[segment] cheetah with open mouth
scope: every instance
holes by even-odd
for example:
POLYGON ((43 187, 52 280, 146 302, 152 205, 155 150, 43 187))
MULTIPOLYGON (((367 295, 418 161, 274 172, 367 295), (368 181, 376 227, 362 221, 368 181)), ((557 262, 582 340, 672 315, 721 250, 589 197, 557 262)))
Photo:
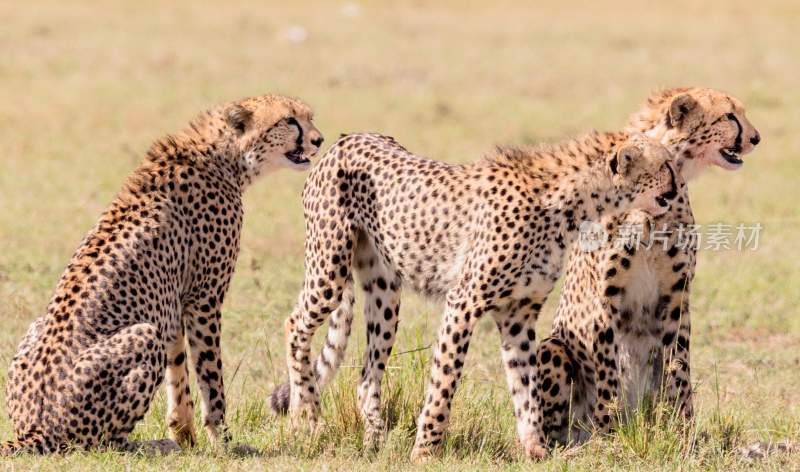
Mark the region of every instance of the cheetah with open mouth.
POLYGON ((312 110, 301 102, 272 94, 228 103, 198 116, 186 130, 157 141, 72 257, 43 316, 35 320, 21 342, 9 370, 5 393, 16 439, 1 446, 3 456, 24 451, 47 453, 74 447, 106 446, 131 449, 127 436, 147 411, 156 390, 166 376, 168 402, 167 419, 171 438, 181 444, 194 444, 193 407, 188 381, 188 355, 193 363, 200 388, 203 423, 211 440, 225 439, 225 401, 220 350, 221 309, 238 254, 242 214, 242 193, 257 176, 282 168, 307 169, 323 138, 312 122, 312 110))
MULTIPOLYGON (((663 399, 690 418, 693 412, 689 362, 690 334, 689 294, 695 270, 696 248, 686 237, 687 231, 695 223, 689 202, 687 186, 683 183, 669 211, 657 217, 635 210, 604 218, 602 222, 610 241, 619 240, 636 228, 642 229, 641 241, 654 243, 649 248, 636 244, 608 244, 591 252, 575 247, 570 256, 552 332, 539 346, 537 356, 539 377, 536 388, 543 403, 544 430, 551 444, 587 439, 593 425, 600 432, 609 432, 615 415, 611 408, 633 410, 645 396, 663 399)), ((711 165, 734 171, 743 165, 742 156, 752 151, 762 138, 746 117, 742 103, 726 93, 706 88, 680 88, 661 91, 652 95, 642 109, 631 117, 627 131, 643 133, 664 145, 671 153, 676 169, 687 181, 711 165)))

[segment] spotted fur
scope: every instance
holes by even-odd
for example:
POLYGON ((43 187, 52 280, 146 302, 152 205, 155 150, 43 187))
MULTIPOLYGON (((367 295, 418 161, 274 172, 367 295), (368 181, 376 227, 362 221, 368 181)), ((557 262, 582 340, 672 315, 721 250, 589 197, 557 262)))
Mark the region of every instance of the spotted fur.
MULTIPOLYGON (((635 210, 603 218, 602 223, 611 240, 618 240, 625 228, 643 227, 642 242, 652 239, 652 248, 609 245, 589 252, 574 247, 570 256, 552 333, 539 345, 537 358, 539 377, 536 387, 543 402, 544 429, 552 443, 584 440, 593 426, 603 433, 612 427, 615 409, 633 410, 645 396, 662 397, 689 418, 693 412, 689 366, 690 332, 689 294, 695 268, 696 248, 679 240, 682 231, 694 223, 686 185, 682 184, 669 211, 657 217, 635 210)), ((661 143, 669 150, 680 173, 687 180, 712 164, 733 170, 741 166, 741 159, 727 159, 726 155, 741 156, 751 151, 760 140, 760 136, 747 119, 741 102, 727 94, 711 89, 686 88, 661 91, 651 96, 642 110, 632 116, 627 130, 643 133, 661 143)))
POLYGON ((225 439, 225 400, 220 352, 221 309, 239 250, 243 190, 260 174, 283 167, 307 168, 307 156, 316 152, 323 138, 312 124, 312 111, 304 103, 283 97, 268 95, 225 104, 198 117, 185 131, 156 141, 138 168, 126 180, 121 191, 82 242, 63 273, 45 315, 35 320, 22 340, 9 369, 6 390, 7 406, 16 439, 1 446, 2 455, 25 451, 52 452, 68 447, 110 446, 128 448, 127 435, 147 411, 154 393, 166 375, 168 400, 167 419, 171 437, 182 444, 194 444, 193 407, 188 381, 188 355, 194 366, 200 388, 203 424, 211 440, 225 439))
MULTIPOLYGON (((538 398, 531 398, 530 382, 534 374, 534 325, 538 312, 561 271, 562 255, 578 234, 578 223, 637 206, 657 213, 665 211, 663 196, 674 193, 676 182, 664 148, 644 137, 610 133, 592 133, 564 144, 536 149, 501 149, 481 161, 467 165, 452 165, 419 157, 407 151, 392 138, 370 134, 345 135, 327 151, 307 179, 303 195, 306 228, 304 284, 295 309, 285 323, 289 382, 288 409, 296 425, 303 418, 314 424, 318 413, 320 387, 330 380, 344 350, 352 317, 354 273, 364 290, 368 342, 358 399, 368 444, 382 439, 385 426, 380 411, 380 383, 393 345, 399 314, 400 292, 403 286, 445 303, 443 320, 435 346, 431 378, 418 424, 414 458, 422 461, 440 445, 449 417, 450 406, 476 321, 488 314, 494 318, 502 337, 502 356, 514 404, 519 436, 529 455, 542 455, 544 444, 538 398), (315 364, 311 364, 310 343, 315 330, 327 319, 333 320, 325 348, 315 364)), ((279 404, 280 391, 272 399, 279 404)))

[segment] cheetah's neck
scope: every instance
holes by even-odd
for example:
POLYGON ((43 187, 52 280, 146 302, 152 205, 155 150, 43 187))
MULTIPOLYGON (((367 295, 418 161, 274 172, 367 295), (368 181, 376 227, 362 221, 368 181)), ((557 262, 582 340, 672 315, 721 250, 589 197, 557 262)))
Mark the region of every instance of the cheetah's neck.
POLYGON ((606 159, 609 153, 613 152, 616 146, 627 139, 628 135, 624 133, 602 133, 592 132, 582 137, 562 144, 530 150, 526 159, 516 157, 516 161, 524 165, 524 172, 531 176, 534 193, 538 195, 542 208, 549 209, 556 215, 564 215, 569 220, 566 226, 570 228, 578 225, 583 221, 598 221, 609 214, 624 211, 632 199, 629 191, 615 186, 606 159))
POLYGON ((251 168, 246 165, 227 129, 221 129, 211 112, 197 118, 183 131, 159 139, 152 145, 140 169, 155 176, 160 175, 160 170, 172 167, 189 167, 223 181, 238 192, 242 192, 255 177, 251 168))

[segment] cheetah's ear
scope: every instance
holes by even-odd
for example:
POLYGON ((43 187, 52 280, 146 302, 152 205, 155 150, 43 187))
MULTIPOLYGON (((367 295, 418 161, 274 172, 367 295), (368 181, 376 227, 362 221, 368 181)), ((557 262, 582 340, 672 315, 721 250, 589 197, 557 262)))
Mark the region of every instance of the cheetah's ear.
POLYGON ((681 94, 672 99, 668 113, 668 122, 671 127, 679 127, 683 121, 686 115, 688 115, 695 107, 697 103, 694 98, 687 94, 681 94))
POLYGON ((633 161, 641 157, 642 153, 642 149, 640 147, 633 145, 624 145, 615 153, 610 154, 608 160, 608 165, 612 176, 615 177, 623 176, 627 175, 633 161))
POLYGON ((232 104, 225 111, 225 119, 227 123, 236 133, 240 135, 244 133, 250 124, 253 113, 240 104, 232 104))

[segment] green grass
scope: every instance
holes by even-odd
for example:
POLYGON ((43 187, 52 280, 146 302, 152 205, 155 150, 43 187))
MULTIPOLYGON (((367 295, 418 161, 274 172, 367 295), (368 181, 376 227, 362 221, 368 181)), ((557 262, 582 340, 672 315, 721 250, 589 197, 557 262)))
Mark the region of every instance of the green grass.
MULTIPOLYGON (((515 444, 512 413, 499 358, 499 340, 491 321, 478 326, 453 410, 454 417, 442 459, 428 466, 434 470, 510 469, 579 470, 666 470, 799 469, 799 455, 777 454, 753 463, 741 459, 736 449, 757 440, 800 439, 800 316, 800 260, 797 174, 800 170, 800 90, 799 3, 788 1, 585 2, 567 7, 563 2, 362 2, 356 16, 346 15, 345 2, 271 2, 257 7, 239 1, 213 5, 190 2, 0 2, 0 317, 0 379, 28 323, 42 312, 69 256, 154 138, 182 127, 197 112, 220 101, 271 91, 302 97, 316 109, 318 125, 330 142, 341 132, 372 130, 394 135, 413 152, 451 161, 473 160, 494 145, 558 139, 590 128, 617 129, 653 88, 688 84, 722 88, 742 98, 764 141, 737 174, 714 169, 690 185, 697 222, 761 222, 764 227, 757 252, 701 252, 692 295, 693 318, 692 363, 698 421, 686 430, 657 406, 628 421, 618 432, 534 465, 524 460, 515 444), (295 45, 282 38, 289 25, 306 27, 308 39, 295 45)), ((281 323, 290 310, 302 280, 301 174, 285 172, 266 177, 247 194, 241 258, 225 305, 223 344, 230 424, 236 440, 261 449, 260 457, 240 457, 202 442, 195 450, 157 459, 116 453, 77 453, 56 457, 19 457, 2 464, 13 470, 151 469, 155 470, 406 469, 428 366, 429 349, 395 356, 386 372, 384 403, 392 428, 381 451, 363 451, 354 391, 365 339, 359 318, 342 374, 323 398, 323 423, 314 435, 291 431, 287 420, 270 415, 264 398, 285 377, 281 323)), ((439 322, 439 307, 406 293, 396 353, 428 346, 439 322)), ((148 417, 134 432, 139 440, 165 437, 164 396, 160 393, 148 417)), ((553 294, 538 328, 547 333, 557 294, 553 294)), ((9 421, 0 418, 0 438, 11 438, 9 421)))

